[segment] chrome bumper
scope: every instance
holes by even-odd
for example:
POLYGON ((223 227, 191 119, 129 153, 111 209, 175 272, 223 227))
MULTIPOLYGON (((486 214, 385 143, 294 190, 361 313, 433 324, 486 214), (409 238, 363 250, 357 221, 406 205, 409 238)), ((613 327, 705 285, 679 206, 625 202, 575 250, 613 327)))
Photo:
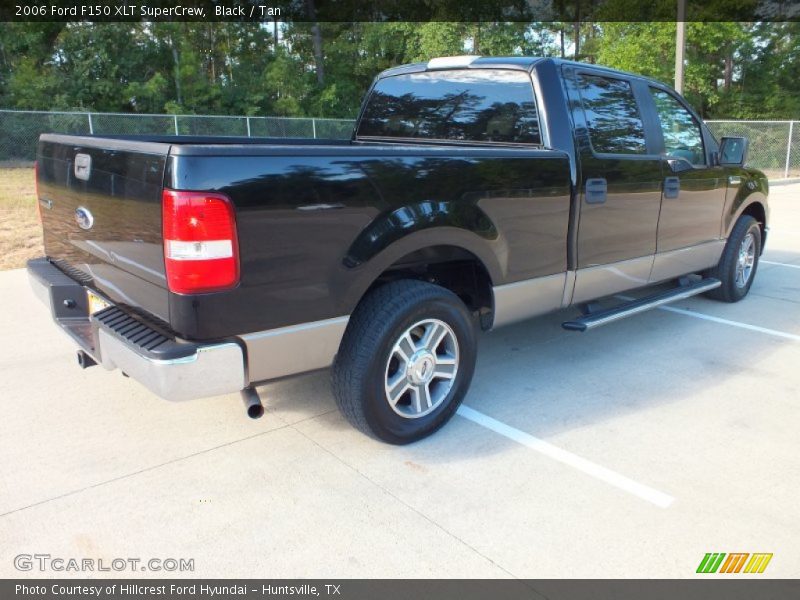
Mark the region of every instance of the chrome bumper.
POLYGON ((136 341, 150 339, 160 334, 143 323, 135 322, 137 333, 133 335, 112 322, 120 319, 104 319, 101 311, 93 316, 88 316, 86 288, 66 275, 45 259, 36 259, 28 262, 28 274, 34 292, 49 309, 54 320, 82 349, 107 370, 119 369, 162 398, 169 400, 185 400, 237 392, 248 386, 243 349, 237 342, 205 344, 170 339, 160 343, 160 347, 153 349, 136 341))

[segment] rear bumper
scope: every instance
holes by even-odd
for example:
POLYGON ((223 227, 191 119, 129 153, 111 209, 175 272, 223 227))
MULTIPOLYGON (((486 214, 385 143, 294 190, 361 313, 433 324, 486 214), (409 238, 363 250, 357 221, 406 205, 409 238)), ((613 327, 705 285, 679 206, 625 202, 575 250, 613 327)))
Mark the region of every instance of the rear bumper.
POLYGON ((236 392, 248 386, 243 348, 236 341, 207 344, 189 342, 169 337, 155 328, 132 317, 113 305, 89 317, 88 312, 86 288, 60 271, 45 258, 30 260, 27 267, 32 289, 48 308, 54 321, 89 355, 107 370, 119 369, 159 396, 168 400, 184 400, 236 392))

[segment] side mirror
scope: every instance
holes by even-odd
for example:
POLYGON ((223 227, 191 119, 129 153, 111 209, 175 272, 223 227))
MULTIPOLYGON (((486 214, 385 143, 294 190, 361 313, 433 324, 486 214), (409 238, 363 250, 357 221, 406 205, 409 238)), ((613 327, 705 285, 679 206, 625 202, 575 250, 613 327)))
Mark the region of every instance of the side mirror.
POLYGON ((749 144, 749 139, 742 137, 723 137, 721 141, 719 152, 719 161, 721 166, 743 166, 746 161, 749 144))

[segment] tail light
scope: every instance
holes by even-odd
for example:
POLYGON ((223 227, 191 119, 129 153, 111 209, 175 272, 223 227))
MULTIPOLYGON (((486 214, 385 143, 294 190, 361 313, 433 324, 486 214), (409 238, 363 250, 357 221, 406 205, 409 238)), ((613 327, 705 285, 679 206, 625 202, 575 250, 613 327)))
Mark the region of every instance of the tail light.
POLYGON ((34 176, 35 198, 37 213, 40 224, 42 224, 43 220, 41 204, 39 197, 39 189, 38 160, 34 164, 34 176))
POLYGON ((236 286, 239 280, 239 268, 238 247, 234 209, 230 199, 223 195, 209 192, 179 191, 164 189, 162 199, 163 241, 167 283, 171 292, 188 294, 223 290, 236 286))

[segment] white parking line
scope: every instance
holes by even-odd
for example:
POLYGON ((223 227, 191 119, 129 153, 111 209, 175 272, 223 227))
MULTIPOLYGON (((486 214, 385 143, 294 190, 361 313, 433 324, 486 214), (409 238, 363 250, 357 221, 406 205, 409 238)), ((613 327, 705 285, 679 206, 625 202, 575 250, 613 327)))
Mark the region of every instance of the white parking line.
POLYGON ((766 264, 781 266, 791 268, 800 269, 800 265, 797 265, 779 262, 772 261, 761 259, 760 262, 766 264))
POLYGON ((567 465, 660 507, 665 508, 669 507, 674 501, 673 497, 645 485, 641 484, 613 471, 567 451, 499 421, 463 404, 456 413, 467 419, 553 459, 567 465))
MULTIPOLYGON (((789 333, 731 320, 670 306, 659 306, 656 310, 661 310, 695 318, 727 325, 786 339, 796 341, 800 341, 800 335, 789 333)), ((628 301, 635 299, 628 296, 616 295, 617 298, 628 301)))
POLYGON ((668 306, 662 306, 658 309, 700 319, 732 326, 795 341, 800 341, 800 335, 780 331, 731 320, 725 319, 674 307, 668 306))

